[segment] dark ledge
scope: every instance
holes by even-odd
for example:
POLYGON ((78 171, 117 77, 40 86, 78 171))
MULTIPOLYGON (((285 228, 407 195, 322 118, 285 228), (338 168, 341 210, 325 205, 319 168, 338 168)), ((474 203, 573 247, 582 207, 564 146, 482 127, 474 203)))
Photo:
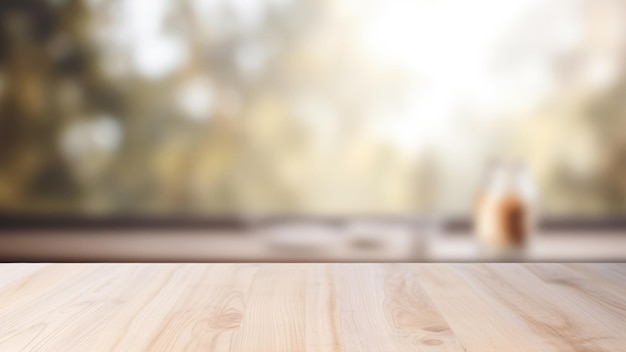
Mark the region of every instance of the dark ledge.
MULTIPOLYGON (((292 222, 315 223, 333 226, 342 226, 353 221, 371 221, 392 224, 417 225, 433 223, 422 217, 382 216, 375 215, 332 217, 306 216, 293 216, 289 215, 279 216, 253 217, 237 216, 207 217, 159 216, 132 216, 92 217, 63 215, 59 216, 25 215, 0 214, 0 231, 39 230, 131 230, 171 230, 175 229, 188 230, 237 230, 283 222, 292 222)), ((600 230, 614 231, 626 230, 626 217, 612 217, 608 218, 591 219, 587 218, 549 218, 541 221, 540 226, 543 230, 552 231, 565 230, 575 232, 579 231, 600 230)), ((467 218, 456 217, 438 221, 448 233, 462 233, 471 231, 471 220, 467 218)))

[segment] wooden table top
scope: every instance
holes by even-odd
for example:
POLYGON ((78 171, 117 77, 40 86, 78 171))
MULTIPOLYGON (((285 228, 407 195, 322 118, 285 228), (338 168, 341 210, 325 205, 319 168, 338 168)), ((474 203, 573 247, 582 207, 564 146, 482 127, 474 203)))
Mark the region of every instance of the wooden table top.
POLYGON ((0 351, 242 351, 246 352, 347 351, 465 351, 469 352, 508 351, 626 351, 626 264, 2 264, 0 268, 0 351))

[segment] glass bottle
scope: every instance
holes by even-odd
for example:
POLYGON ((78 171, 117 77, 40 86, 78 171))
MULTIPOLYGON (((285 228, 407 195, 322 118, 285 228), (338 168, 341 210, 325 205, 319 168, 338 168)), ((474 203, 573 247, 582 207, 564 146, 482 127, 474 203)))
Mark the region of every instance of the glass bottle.
POLYGON ((527 245, 534 231, 536 220, 536 189, 524 164, 518 162, 509 164, 495 163, 488 169, 486 181, 479 193, 475 217, 475 232, 481 244, 491 254, 498 254, 517 253, 527 245))

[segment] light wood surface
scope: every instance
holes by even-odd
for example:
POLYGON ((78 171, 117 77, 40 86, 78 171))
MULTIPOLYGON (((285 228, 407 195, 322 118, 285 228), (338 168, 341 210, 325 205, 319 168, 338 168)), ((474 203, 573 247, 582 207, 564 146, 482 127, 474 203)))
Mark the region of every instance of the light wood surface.
POLYGON ((463 351, 469 352, 563 351, 626 351, 626 264, 581 264, 1 264, 0 269, 0 351, 242 351, 246 352, 349 351, 463 351))

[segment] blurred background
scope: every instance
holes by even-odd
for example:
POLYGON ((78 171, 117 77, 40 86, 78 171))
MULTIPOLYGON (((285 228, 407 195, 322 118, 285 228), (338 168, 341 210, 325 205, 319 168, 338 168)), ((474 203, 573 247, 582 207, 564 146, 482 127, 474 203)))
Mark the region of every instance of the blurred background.
MULTIPOLYGON (((479 196, 494 160, 513 161, 524 168, 535 195, 532 207, 538 234, 561 233, 552 247, 544 243, 524 259, 626 259, 626 141, 626 0, 521 0, 513 3, 494 0, 414 0, 3 0, 0 4, 0 205, 1 257, 7 260, 31 259, 270 260, 308 258, 294 249, 322 248, 330 232, 379 234, 388 242, 395 227, 404 227, 413 245, 397 244, 411 253, 390 252, 381 257, 375 240, 359 238, 356 247, 374 247, 358 260, 466 260, 485 258, 445 243, 446 224, 453 223, 460 232, 471 234, 479 196), (244 256, 242 246, 233 244, 233 256, 221 256, 229 245, 195 232, 220 232, 225 242, 238 234, 253 232, 258 238, 268 224, 257 224, 258 219, 289 218, 288 228, 271 229, 281 249, 264 256, 244 256), (125 254, 117 247, 106 256, 83 251, 104 227, 101 242, 114 237, 125 254), (70 236, 63 228, 87 224, 51 256, 49 232, 70 236), (180 236, 141 258, 141 246, 173 236, 180 236), (137 226, 166 229, 168 236, 141 230, 142 239, 132 243, 137 226), (448 255, 424 247, 423 238, 433 238, 448 255), (605 246, 590 253, 585 243, 598 243, 606 237, 605 246), (36 231, 17 231, 40 221, 36 231), (184 243, 186 249, 172 250, 172 243, 184 243), (193 223, 193 235, 180 234, 193 223)), ((330 259, 338 261, 354 258, 340 253, 330 259)), ((254 252, 264 244, 249 244, 247 250, 254 252)))

